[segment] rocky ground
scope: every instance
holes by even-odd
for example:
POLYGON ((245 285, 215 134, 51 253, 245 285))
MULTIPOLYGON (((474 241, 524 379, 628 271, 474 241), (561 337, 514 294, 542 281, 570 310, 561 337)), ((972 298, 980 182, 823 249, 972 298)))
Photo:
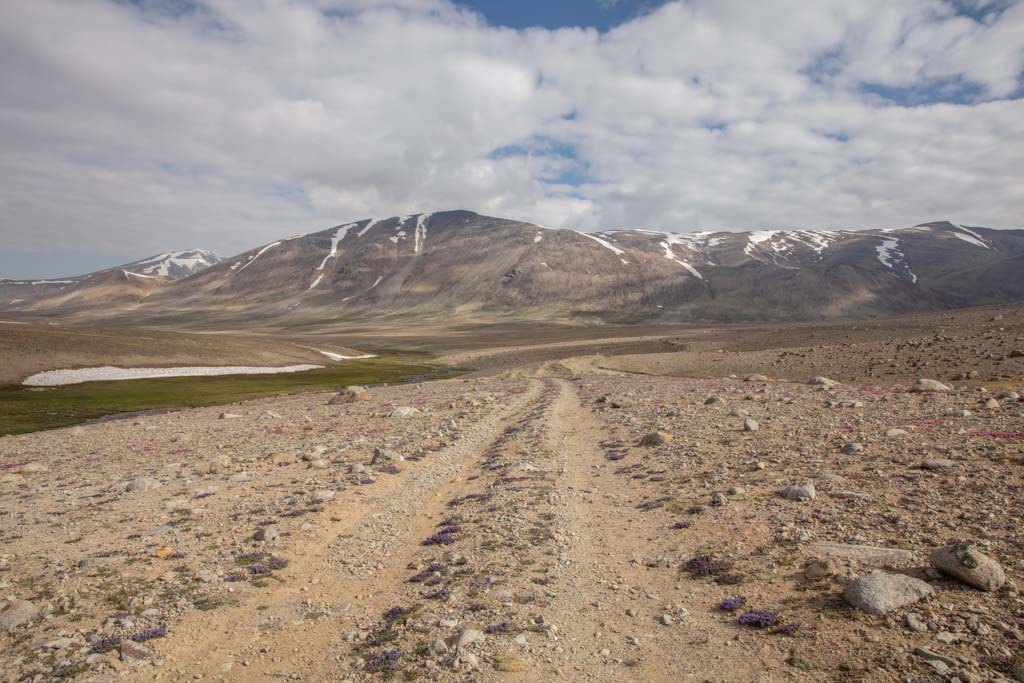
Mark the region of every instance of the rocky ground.
MULTIPOLYGON (((1016 339, 1002 337, 999 382, 988 387, 899 361, 901 374, 945 383, 843 378, 782 380, 766 362, 757 375, 700 379, 617 372, 593 358, 567 359, 486 377, 257 401, 0 439, 0 681, 53 680, 564 681, 1024 681, 1024 600, 1016 587, 1024 575, 1024 476, 1024 372, 1008 360, 1016 339)), ((981 329, 963 354, 979 353, 997 332, 981 329)))

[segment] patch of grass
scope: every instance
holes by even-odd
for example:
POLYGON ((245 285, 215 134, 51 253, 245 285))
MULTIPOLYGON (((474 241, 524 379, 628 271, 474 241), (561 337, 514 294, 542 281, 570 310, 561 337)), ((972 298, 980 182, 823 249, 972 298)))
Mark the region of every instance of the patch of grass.
POLYGON ((280 394, 329 391, 342 386, 411 382, 457 375, 455 370, 425 363, 420 355, 397 354, 370 359, 348 361, 342 365, 304 372, 273 375, 247 375, 208 377, 187 377, 98 382, 50 388, 33 388, 18 386, 0 387, 0 436, 69 426, 112 415, 145 411, 219 405, 280 394))

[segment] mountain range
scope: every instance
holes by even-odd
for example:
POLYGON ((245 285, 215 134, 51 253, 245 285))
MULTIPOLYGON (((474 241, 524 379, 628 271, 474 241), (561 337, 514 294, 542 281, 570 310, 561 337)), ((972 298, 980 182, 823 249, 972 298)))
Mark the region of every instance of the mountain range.
POLYGON ((1024 300, 1024 230, 999 230, 941 222, 898 228, 854 230, 765 230, 742 232, 669 232, 629 229, 589 233, 479 215, 466 210, 358 220, 311 234, 282 239, 225 259, 203 250, 169 253, 89 275, 57 280, 0 280, 0 311, 46 314, 91 321, 105 320, 218 327, 246 321, 288 327, 369 320, 528 319, 592 321, 706 321, 799 320, 890 315, 1024 300))

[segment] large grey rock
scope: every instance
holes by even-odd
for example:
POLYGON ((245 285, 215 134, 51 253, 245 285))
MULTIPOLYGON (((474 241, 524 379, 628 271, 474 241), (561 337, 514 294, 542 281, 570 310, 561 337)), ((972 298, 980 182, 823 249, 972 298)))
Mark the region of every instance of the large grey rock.
POLYGON ((917 392, 948 392, 952 391, 952 388, 935 380, 921 378, 912 386, 912 391, 917 392))
POLYGON ((158 488, 162 485, 158 480, 148 477, 139 477, 128 483, 125 487, 125 491, 130 493, 145 492, 158 488))
POLYGON ((782 497, 792 501, 803 502, 812 500, 816 498, 816 490, 813 482, 808 481, 800 484, 791 485, 784 488, 779 493, 782 497))
POLYGON ((370 395, 366 387, 354 385, 345 387, 335 396, 329 402, 330 405, 352 403, 360 401, 366 401, 370 399, 370 395))
POLYGON ((893 574, 880 571, 875 571, 850 582, 843 593, 843 598, 852 606, 867 613, 875 615, 883 615, 932 595, 934 590, 929 584, 919 579, 901 574, 893 574))
POLYGON ((403 418, 412 416, 420 413, 421 411, 415 407, 407 406, 400 406, 393 409, 389 415, 392 418, 403 418))
POLYGON ((400 462, 404 461, 404 457, 400 454, 394 451, 380 448, 375 448, 371 461, 371 465, 375 465, 386 462, 400 462))
POLYGON ((671 435, 664 432, 655 431, 645 434, 640 441, 640 445, 645 446, 654 446, 663 445, 671 440, 671 435))
POLYGON ((10 631, 23 624, 31 622, 39 616, 39 609, 32 603, 26 600, 18 599, 13 599, 6 603, 0 610, 0 630, 6 631, 10 631))
POLYGON ((869 546, 832 543, 818 543, 811 546, 810 550, 819 556, 851 560, 867 566, 892 568, 897 567, 912 566, 916 563, 914 553, 906 550, 869 546))
POLYGON ((1007 581, 1004 571, 997 561, 965 543, 959 543, 938 548, 932 552, 929 559, 933 567, 944 573, 949 575, 966 584, 984 591, 993 591, 998 589, 1007 581))
POLYGON ((811 379, 809 384, 823 387, 827 389, 833 388, 840 383, 827 377, 818 376, 811 379))
POLYGON ((461 650, 475 643, 482 642, 486 639, 486 635, 480 630, 473 628, 463 628, 458 635, 452 637, 448 643, 451 648, 457 650, 461 650))

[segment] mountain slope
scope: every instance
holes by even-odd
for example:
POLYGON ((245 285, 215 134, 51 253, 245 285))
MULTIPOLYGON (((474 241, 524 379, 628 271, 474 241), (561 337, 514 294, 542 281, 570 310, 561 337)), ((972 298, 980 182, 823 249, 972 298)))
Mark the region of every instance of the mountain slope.
POLYGON ((247 321, 291 327, 373 319, 450 320, 453 316, 486 320, 501 318, 604 320, 712 320, 815 319, 919 312, 1024 299, 1024 230, 999 231, 940 222, 899 229, 670 233, 639 229, 586 233, 485 216, 466 211, 445 212, 356 221, 316 233, 279 240, 225 260, 180 280, 162 282, 131 306, 112 312, 137 320, 213 327, 247 321))
POLYGON ((193 275, 221 261, 221 256, 202 248, 161 254, 120 266, 80 276, 42 280, 22 280, 0 279, 0 310, 36 311, 98 311, 111 306, 122 307, 141 301, 165 283, 193 275))

